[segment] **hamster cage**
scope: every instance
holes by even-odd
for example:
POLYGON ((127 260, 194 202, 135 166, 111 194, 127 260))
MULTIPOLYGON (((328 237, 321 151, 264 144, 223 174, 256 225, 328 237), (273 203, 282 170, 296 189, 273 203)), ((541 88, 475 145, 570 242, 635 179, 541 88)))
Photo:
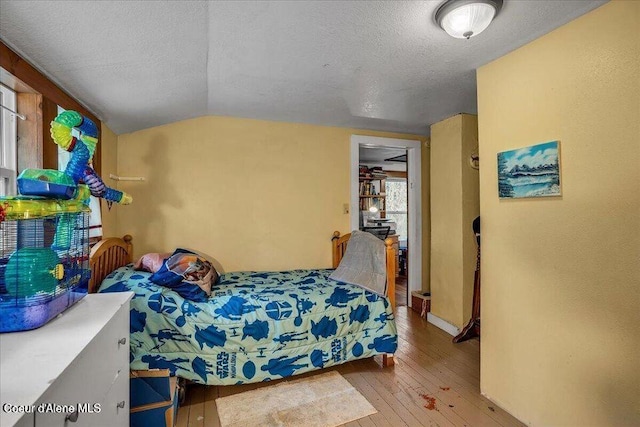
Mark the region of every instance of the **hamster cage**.
POLYGON ((0 198, 0 282, 0 332, 12 332, 38 328, 82 298, 86 293, 90 276, 89 259, 89 208, 81 202, 74 200, 67 201, 18 196, 0 198))

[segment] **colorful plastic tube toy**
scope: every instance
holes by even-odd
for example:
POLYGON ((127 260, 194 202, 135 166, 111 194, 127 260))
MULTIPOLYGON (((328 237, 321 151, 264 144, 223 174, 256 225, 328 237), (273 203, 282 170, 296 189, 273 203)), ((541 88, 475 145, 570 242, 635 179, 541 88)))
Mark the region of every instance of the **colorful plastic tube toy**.
POLYGON ((61 113, 51 122, 51 135, 54 142, 63 149, 71 153, 71 157, 64 171, 33 169, 25 169, 18 178, 18 186, 20 195, 35 196, 68 200, 78 197, 78 184, 82 181, 88 185, 91 195, 116 203, 127 204, 132 203, 132 197, 126 193, 107 187, 90 165, 98 142, 98 131, 96 125, 89 119, 74 111, 69 110, 61 113))
POLYGON ((107 187, 99 176, 89 165, 98 142, 97 128, 91 120, 74 111, 64 111, 57 116, 51 124, 51 135, 55 143, 63 149, 72 153, 71 158, 65 170, 65 174, 73 179, 77 186, 81 179, 87 184, 92 195, 114 203, 128 204, 132 202, 132 197, 126 193, 107 187), (79 132, 80 139, 73 135, 73 129, 79 132))

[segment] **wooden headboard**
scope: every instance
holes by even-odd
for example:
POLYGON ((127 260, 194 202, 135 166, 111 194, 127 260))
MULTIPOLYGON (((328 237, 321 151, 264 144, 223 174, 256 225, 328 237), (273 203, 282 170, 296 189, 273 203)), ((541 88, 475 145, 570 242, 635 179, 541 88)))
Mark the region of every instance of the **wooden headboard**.
MULTIPOLYGON (((88 292, 93 293, 97 292, 97 288, 107 275, 118 268, 132 262, 133 253, 132 236, 126 235, 122 238, 106 238, 97 243, 92 249, 90 255, 90 261, 91 277, 88 292)), ((387 293, 392 306, 395 307, 395 285, 396 263, 396 254, 391 238, 384 241, 386 250, 387 293)), ((333 254, 333 268, 337 268, 346 250, 349 238, 351 237, 351 233, 341 236, 339 231, 335 231, 332 238, 333 254)))
POLYGON ((99 286, 107 275, 120 267, 132 262, 133 253, 132 236, 126 235, 122 238, 107 238, 100 241, 91 249, 90 256, 90 261, 91 277, 89 283, 88 292, 93 293, 97 292, 99 286))
MULTIPOLYGON (((388 238, 384 240, 385 245, 386 259, 387 292, 387 295, 390 301, 392 307, 395 307, 395 289, 396 267, 396 251, 393 247, 394 243, 392 239, 388 238)), ((332 238, 333 250, 333 268, 337 268, 346 250, 348 242, 352 234, 350 233, 341 236, 339 231, 335 231, 332 238)))

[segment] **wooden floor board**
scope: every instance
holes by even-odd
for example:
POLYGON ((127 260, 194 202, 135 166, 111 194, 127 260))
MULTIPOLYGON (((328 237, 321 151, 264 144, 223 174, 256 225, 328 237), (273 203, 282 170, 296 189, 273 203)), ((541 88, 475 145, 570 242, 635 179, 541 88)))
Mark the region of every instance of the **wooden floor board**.
MULTIPOLYGON (((449 388, 461 398, 465 399, 476 408, 482 412, 495 420, 500 424, 506 426, 516 426, 523 425, 510 415, 496 406, 477 392, 479 386, 476 384, 470 386, 468 382, 459 382, 465 378, 458 375, 451 375, 447 372, 431 365, 423 359, 415 357, 415 353, 411 353, 413 346, 413 352, 421 346, 414 346, 411 342, 407 342, 407 345, 401 345, 398 352, 407 355, 402 359, 406 362, 400 365, 398 369, 407 369, 411 372, 408 378, 421 378, 420 382, 425 386, 430 383, 439 387, 449 388)), ((451 374, 458 374, 452 371, 451 374)), ((439 393, 436 388, 435 393, 439 393)))
POLYGON ((371 419, 371 417, 368 417, 357 420, 357 421, 360 426, 361 427, 376 427, 376 426, 371 419))
MULTIPOLYGON (((424 336, 409 336, 405 335, 405 328, 399 326, 399 337, 400 341, 399 350, 414 356, 414 359, 420 361, 423 365, 435 370, 434 372, 442 372, 457 378, 463 382, 479 388, 479 354, 474 361, 478 366, 474 368, 462 363, 437 349, 438 346, 444 346, 432 334, 424 336)), ((419 324, 412 327, 416 328, 420 327, 428 329, 429 324, 419 324)), ((397 322, 400 326, 403 320, 402 316, 398 316, 397 322)), ((436 329, 431 325, 431 329, 436 329)))
MULTIPOLYGON (((459 361, 464 364, 475 370, 479 377, 479 366, 477 362, 479 361, 479 346, 477 346, 478 340, 471 340, 456 344, 452 343, 452 337, 443 331, 439 330, 435 331, 424 327, 427 323, 424 319, 417 318, 411 317, 404 317, 408 323, 399 322, 397 327, 403 328, 407 339, 415 338, 417 341, 421 338, 428 338, 431 342, 439 344, 437 346, 433 346, 432 350, 441 355, 450 357, 454 360, 459 361)), ((399 316, 403 318, 403 312, 398 312, 399 316)))
POLYGON ((377 373, 368 376, 367 380, 375 389, 382 390, 387 390, 389 394, 384 393, 383 396, 387 396, 386 399, 394 409, 394 411, 400 415, 402 419, 408 421, 407 424, 421 426, 430 426, 441 425, 443 420, 438 421, 438 415, 432 417, 420 404, 422 402, 412 397, 417 393, 409 386, 397 376, 390 376, 385 373, 381 375, 377 373))
MULTIPOLYGON (((389 368, 383 368, 380 356, 351 362, 330 369, 337 371, 359 391, 377 410, 376 414, 345 424, 345 427, 519 427, 525 426, 479 393, 479 373, 480 347, 477 339, 453 345, 451 336, 427 322, 407 307, 398 307, 396 314, 399 338, 399 347, 395 357, 396 364, 389 368)), ((184 406, 180 407, 177 420, 177 427, 197 426, 208 427, 220 427, 214 399, 282 382, 315 375, 318 371, 290 378, 264 383, 230 386, 210 386, 192 385, 188 387, 184 406)))
MULTIPOLYGON (((360 393, 378 410, 378 414, 374 414, 374 422, 378 424, 376 418, 383 418, 392 426, 404 427, 409 425, 390 405, 387 401, 388 393, 384 390, 376 390, 366 381, 364 373, 352 372, 345 376, 352 385, 357 388, 360 393)), ((412 423, 411 419, 406 421, 412 423)))
POLYGON ((219 397, 219 391, 221 387, 215 386, 206 387, 204 397, 204 427, 220 427, 220 423, 216 404, 215 399, 219 397))
POLYGON ((188 421, 190 410, 191 405, 190 404, 190 399, 192 395, 191 393, 186 395, 184 402, 182 406, 178 408, 178 413, 176 419, 176 426, 184 427, 188 425, 188 421))
POLYGON ((459 371, 463 371, 472 378, 479 379, 479 354, 478 350, 474 350, 474 354, 466 354, 464 351, 465 343, 461 343, 459 348, 453 347, 456 345, 451 342, 452 337, 448 334, 444 337, 437 333, 427 333, 420 329, 425 329, 425 323, 415 323, 405 325, 398 321, 398 329, 401 334, 402 338, 411 343, 420 342, 428 342, 432 345, 427 348, 421 349, 437 360, 444 360, 451 364, 455 365, 459 371))
POLYGON ((206 386, 199 385, 195 385, 191 390, 186 390, 191 393, 191 397, 188 423, 187 426, 190 427, 204 427, 204 402, 205 392, 206 386))
POLYGON ((397 276, 396 279, 396 306, 406 306, 408 297, 407 286, 407 276, 397 276))
POLYGON ((498 425, 509 426, 521 426, 522 424, 505 412, 500 410, 487 399, 480 395, 476 390, 472 390, 465 386, 456 385, 450 386, 438 386, 438 389, 428 389, 429 384, 450 384, 453 382, 445 381, 440 381, 441 378, 432 376, 428 369, 424 369, 417 365, 412 360, 407 358, 405 365, 411 371, 410 375, 415 378, 435 397, 439 400, 448 405, 450 404, 456 407, 472 405, 470 410, 474 412, 479 411, 489 416, 495 420, 498 425), (449 390, 443 390, 439 388, 442 387, 449 390), (447 397, 443 397, 445 391, 447 397))
POLYGON ((421 330, 425 328, 425 323, 416 323, 410 324, 398 325, 398 330, 401 332, 404 339, 410 342, 422 342, 426 341, 434 345, 428 349, 435 357, 440 359, 445 358, 450 361, 455 363, 462 368, 467 370, 470 375, 479 379, 479 363, 478 350, 467 346, 463 343, 459 344, 459 348, 453 347, 456 345, 451 342, 452 337, 449 335, 443 338, 440 334, 432 333, 427 333, 421 330), (472 350, 468 354, 466 350, 472 350))
MULTIPOLYGON (((418 381, 413 378, 414 373, 402 368, 402 363, 394 367, 393 377, 403 382, 405 386, 403 393, 403 400, 406 404, 410 404, 414 407, 419 408, 419 412, 422 417, 426 417, 431 420, 437 425, 444 426, 454 426, 460 424, 453 421, 440 411, 434 411, 427 408, 428 401, 425 398, 426 395, 423 389, 424 384, 418 381)), ((390 373, 384 373, 385 377, 390 373)))
POLYGON ((400 347, 396 356, 403 356, 405 363, 414 363, 423 368, 428 375, 428 378, 432 378, 434 384, 439 384, 450 387, 455 384, 460 386, 469 387, 475 389, 479 389, 479 382, 455 371, 455 368, 450 365, 436 360, 424 353, 412 348, 408 348, 406 342, 401 342, 400 347))
POLYGON ((478 408, 474 406, 460 395, 455 388, 452 388, 434 384, 424 378, 420 381, 420 375, 416 372, 403 366, 396 369, 403 371, 403 374, 415 381, 413 390, 426 404, 432 398, 436 408, 443 408, 439 412, 443 413, 444 417, 455 425, 461 424, 476 425, 470 422, 468 414, 470 409, 472 413, 477 412, 478 408))

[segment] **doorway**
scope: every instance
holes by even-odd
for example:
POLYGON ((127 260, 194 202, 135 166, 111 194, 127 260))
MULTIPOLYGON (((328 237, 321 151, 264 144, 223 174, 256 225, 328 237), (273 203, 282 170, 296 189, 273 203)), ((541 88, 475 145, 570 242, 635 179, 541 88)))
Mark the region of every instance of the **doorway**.
POLYGON ((352 135, 351 140, 351 207, 351 229, 359 229, 361 220, 360 209, 360 188, 359 175, 361 159, 361 147, 366 150, 385 149, 403 150, 406 154, 406 180, 407 206, 406 211, 399 209, 389 212, 390 216, 394 216, 396 229, 404 213, 406 220, 406 238, 404 248, 404 253, 406 261, 405 273, 407 282, 406 293, 407 306, 411 307, 411 291, 421 290, 422 272, 422 262, 421 197, 421 142, 416 140, 404 140, 400 139, 352 135))
MULTIPOLYGON (((385 189, 386 193, 386 213, 385 217, 394 225, 394 230, 398 240, 398 263, 396 281, 396 304, 399 306, 407 305, 409 299, 408 288, 408 262, 407 258, 408 250, 408 191, 406 166, 404 171, 398 171, 388 170, 385 189)), ((404 158, 406 158, 406 150, 402 150, 404 158)))

